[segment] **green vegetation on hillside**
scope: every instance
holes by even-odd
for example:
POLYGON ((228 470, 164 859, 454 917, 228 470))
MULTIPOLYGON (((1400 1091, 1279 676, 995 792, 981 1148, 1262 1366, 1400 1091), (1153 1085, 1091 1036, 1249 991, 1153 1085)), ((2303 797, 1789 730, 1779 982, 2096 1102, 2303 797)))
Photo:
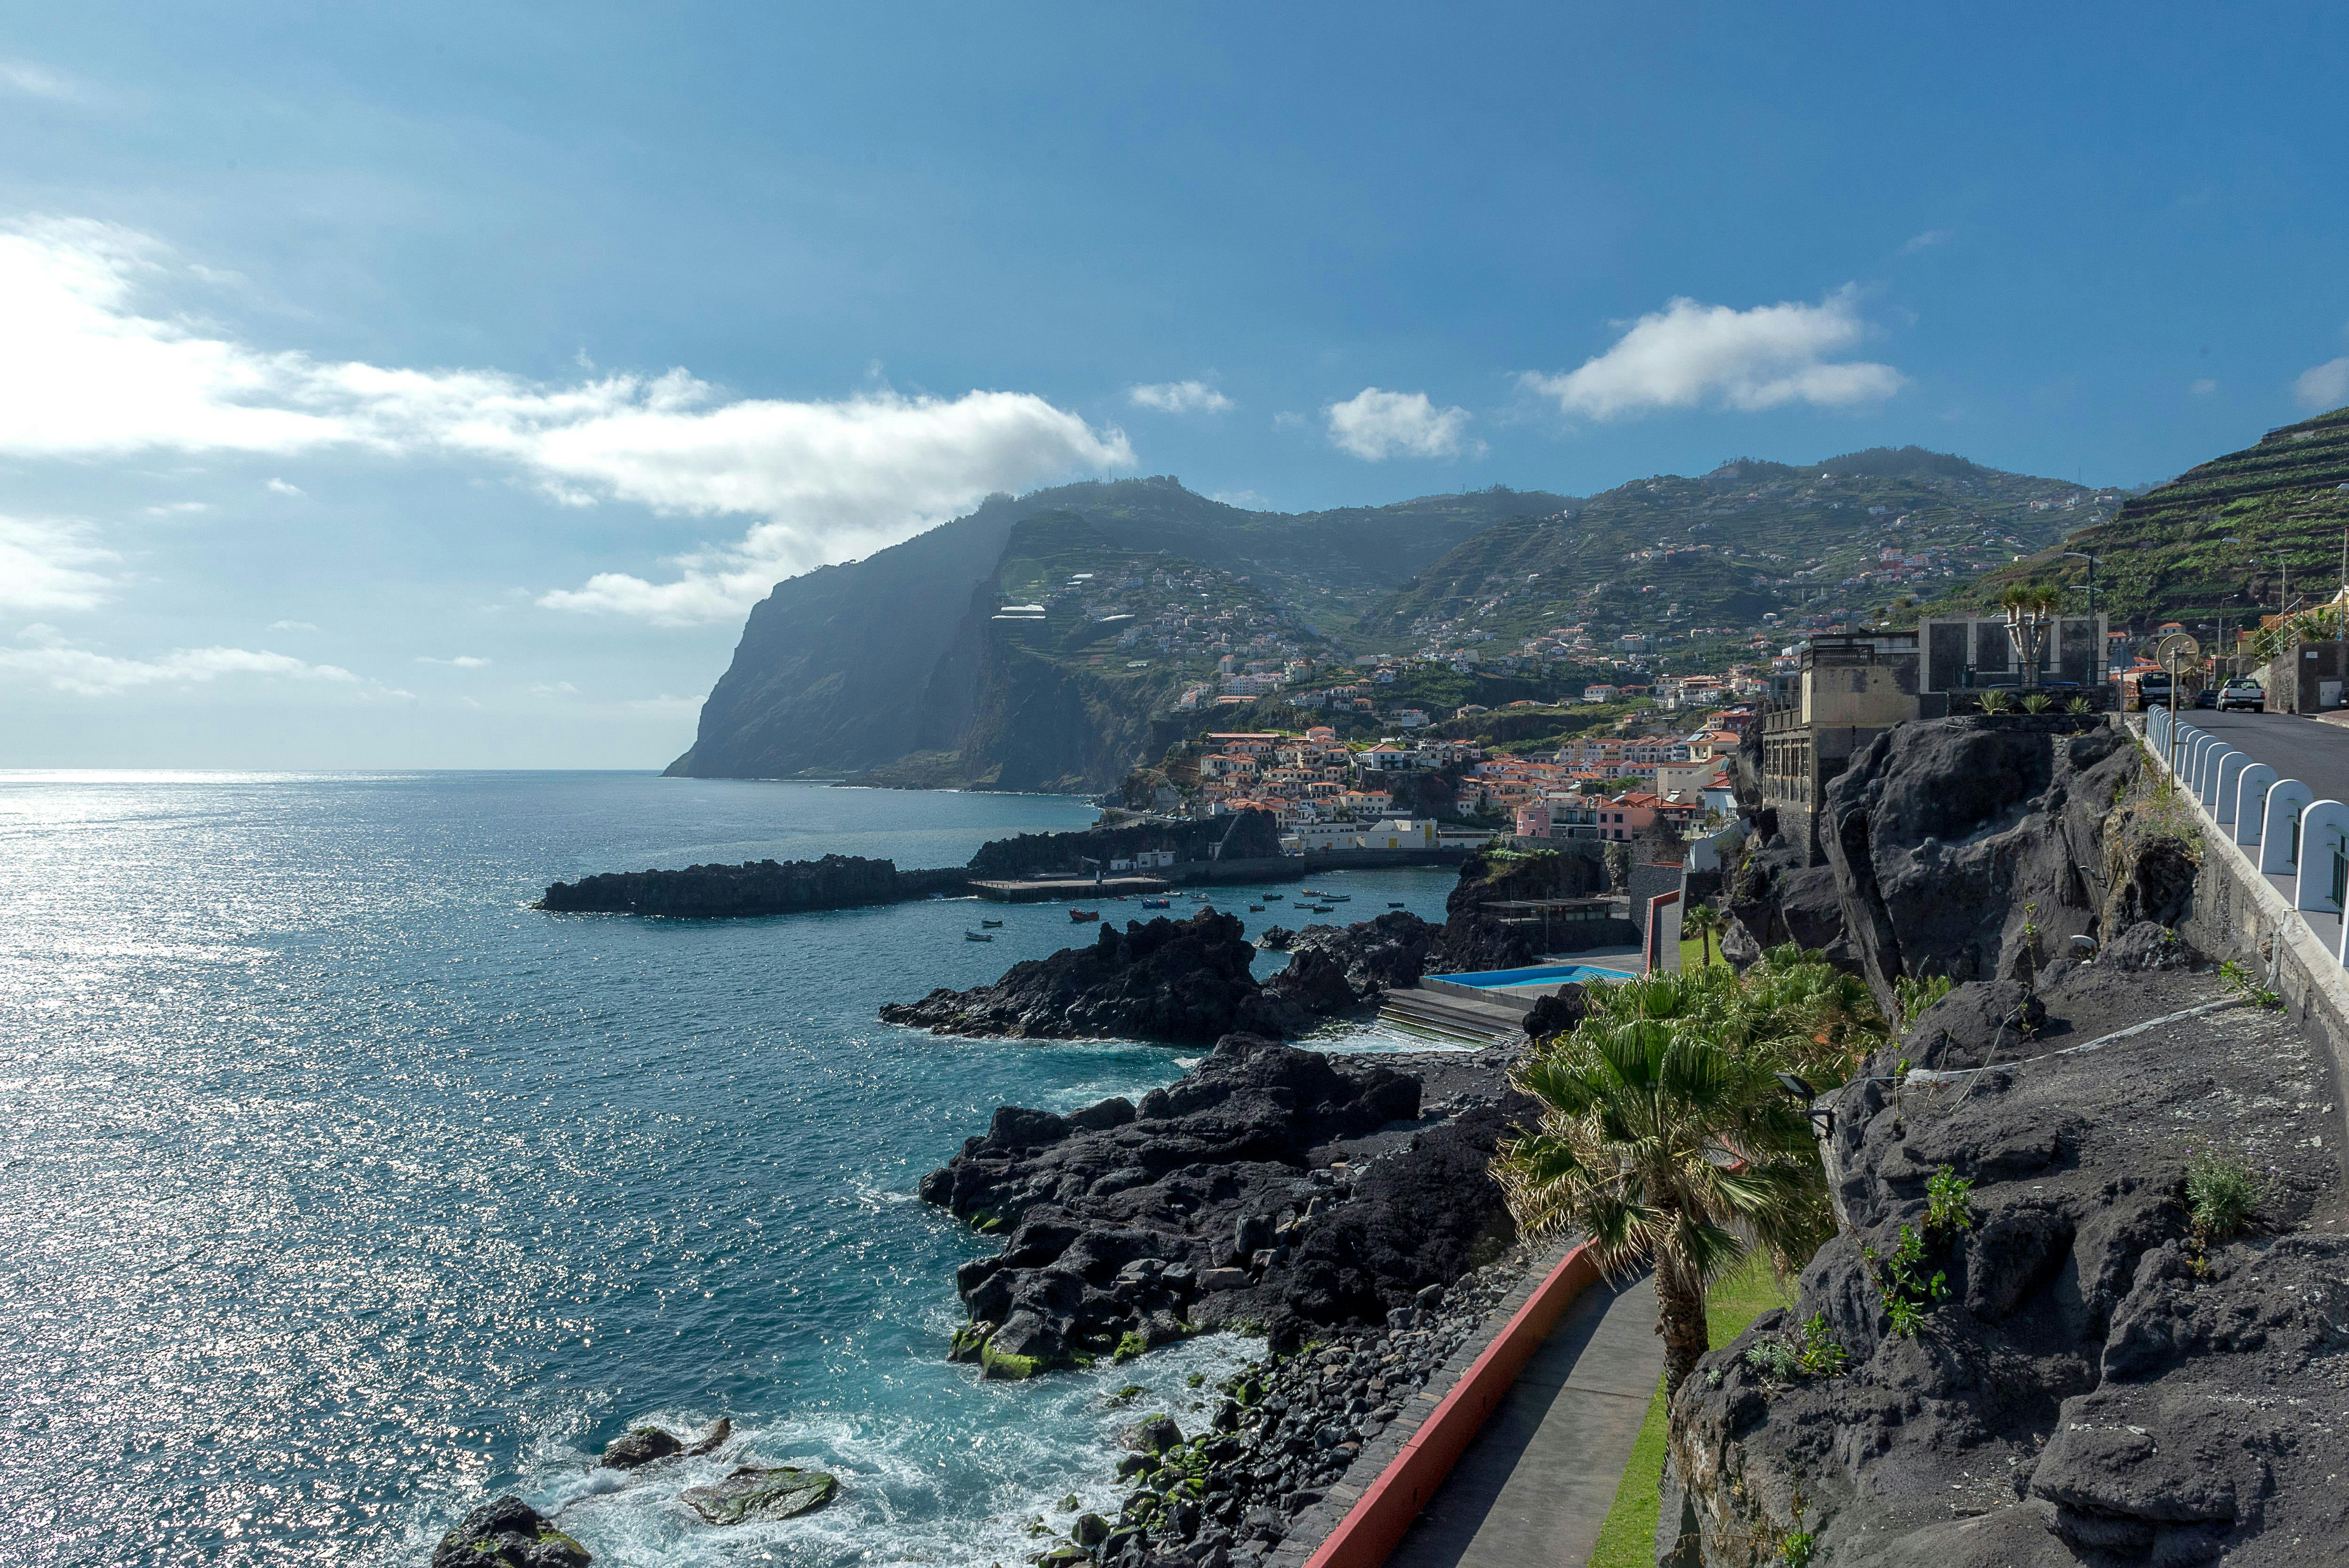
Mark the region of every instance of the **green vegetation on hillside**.
POLYGON ((1603 637, 1643 632, 1668 657, 1673 644, 1742 644, 1765 629, 1765 612, 1795 624, 1812 616, 1846 620, 1920 592, 1937 593, 2017 553, 2038 550, 2118 505, 2118 493, 1983 468, 1961 459, 1911 449, 1877 449, 1800 468, 1743 458, 1696 479, 1665 475, 1627 484, 1554 514, 1516 519, 1472 537, 1422 570, 1362 624, 1367 636, 1440 645, 1479 631, 1510 640, 1579 623, 1603 637))
MULTIPOLYGON (((2072 537, 2063 547, 2099 556, 2097 603, 2119 624, 2147 632, 2165 620, 2215 623, 2222 615, 2237 627, 2281 610, 2287 587, 2295 607, 2332 598, 2341 579, 2344 528, 2349 525, 2349 407, 2269 431, 2257 444, 2204 463, 2126 503, 2112 520, 2072 537)), ((2036 579, 2084 582, 2085 564, 2048 552, 1990 573, 1943 602, 1955 609, 1987 607, 2013 583, 2036 579)))

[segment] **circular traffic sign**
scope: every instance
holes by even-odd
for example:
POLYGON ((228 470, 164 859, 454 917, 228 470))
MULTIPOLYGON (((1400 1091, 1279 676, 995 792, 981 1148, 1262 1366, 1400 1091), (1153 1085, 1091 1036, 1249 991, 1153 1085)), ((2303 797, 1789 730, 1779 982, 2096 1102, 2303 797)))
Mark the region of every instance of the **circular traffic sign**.
POLYGON ((2189 662, 2199 657, 2201 650, 2198 640, 2190 634, 2179 632, 2170 634, 2161 639, 2154 653, 2158 662, 2167 665, 2189 662))

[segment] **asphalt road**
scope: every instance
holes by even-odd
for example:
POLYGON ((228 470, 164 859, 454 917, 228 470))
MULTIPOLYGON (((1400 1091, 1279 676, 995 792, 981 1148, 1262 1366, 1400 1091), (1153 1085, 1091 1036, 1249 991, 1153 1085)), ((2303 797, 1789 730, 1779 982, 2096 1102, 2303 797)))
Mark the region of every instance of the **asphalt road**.
POLYGON ((2296 779, 2311 786, 2317 799, 2349 799, 2349 727, 2294 715, 2180 709, 2179 721, 2217 737, 2255 760, 2275 769, 2279 779, 2296 779))

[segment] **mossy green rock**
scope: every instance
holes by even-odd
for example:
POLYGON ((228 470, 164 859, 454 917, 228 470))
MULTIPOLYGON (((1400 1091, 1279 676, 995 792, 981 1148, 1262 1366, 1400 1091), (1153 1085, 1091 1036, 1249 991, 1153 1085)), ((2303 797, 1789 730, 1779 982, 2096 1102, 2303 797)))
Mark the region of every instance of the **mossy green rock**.
POLYGON ((836 1480, 832 1474, 790 1467, 742 1466, 719 1483, 686 1490, 680 1500, 709 1523, 719 1525, 782 1520, 811 1511, 832 1501, 837 1491, 836 1480))

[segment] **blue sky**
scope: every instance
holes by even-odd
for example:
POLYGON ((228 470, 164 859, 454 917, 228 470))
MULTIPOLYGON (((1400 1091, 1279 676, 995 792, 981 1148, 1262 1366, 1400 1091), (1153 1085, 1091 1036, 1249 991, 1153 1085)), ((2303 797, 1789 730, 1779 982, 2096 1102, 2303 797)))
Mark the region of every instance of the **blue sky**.
POLYGON ((1104 473, 1174 473, 1200 491, 1286 511, 1505 483, 1580 493, 1748 454, 1795 460, 1911 440, 2002 467, 2110 483, 2158 479, 2349 394, 2349 210, 2338 109, 2349 19, 2338 7, 1977 7, 595 6, 130 6, 22 7, 0 26, 0 767, 657 766, 682 748, 750 603, 779 575, 867 552, 1002 490, 1104 473))

